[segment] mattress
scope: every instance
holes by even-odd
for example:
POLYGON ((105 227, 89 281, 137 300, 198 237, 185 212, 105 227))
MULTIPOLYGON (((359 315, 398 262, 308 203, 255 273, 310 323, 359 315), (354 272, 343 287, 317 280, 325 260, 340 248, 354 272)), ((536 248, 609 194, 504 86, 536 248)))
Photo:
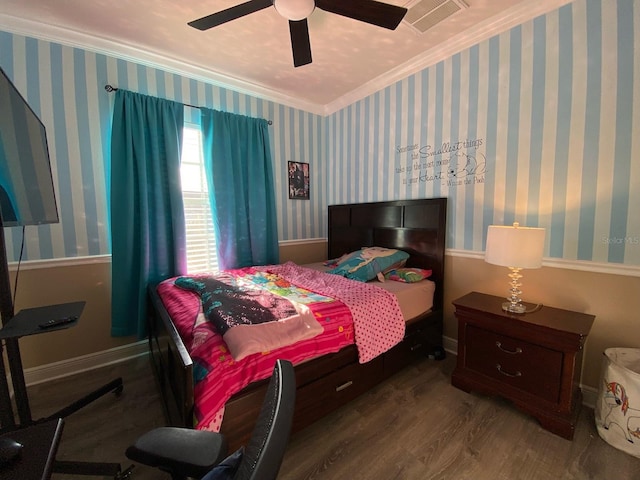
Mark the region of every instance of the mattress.
MULTIPOLYGON (((369 283, 384 289, 395 295, 398 300, 399 305, 405 321, 409 322, 413 319, 431 310, 433 306, 433 301, 435 290, 435 282, 427 279, 416 283, 407 283, 388 280, 384 282, 374 280, 369 283)), ((331 269, 320 262, 308 264, 302 266, 324 272, 326 272, 331 269)))

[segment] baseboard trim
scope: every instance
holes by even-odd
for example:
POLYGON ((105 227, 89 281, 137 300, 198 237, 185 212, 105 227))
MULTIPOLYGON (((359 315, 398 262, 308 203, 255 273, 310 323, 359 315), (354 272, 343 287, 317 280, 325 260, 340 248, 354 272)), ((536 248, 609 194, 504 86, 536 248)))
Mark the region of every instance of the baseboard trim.
MULTIPOLYGON (((122 362, 133 358, 148 354, 148 343, 146 340, 99 352, 24 370, 26 384, 30 386, 65 377, 122 362)), ((594 408, 597 400, 598 389, 580 384, 583 397, 583 405, 590 408, 594 408)), ((443 336, 443 347, 448 354, 457 355, 457 339, 443 336)))
POLYGON ((25 380, 27 386, 34 385, 88 371, 125 361, 140 356, 148 354, 148 343, 146 339, 138 342, 90 354, 27 369, 24 370, 25 380))
POLYGON ((592 387, 583 385, 581 383, 580 387, 582 392, 583 400, 582 405, 594 409, 596 404, 599 393, 597 389, 592 387))
POLYGON ((443 347, 445 351, 453 355, 457 356, 457 339, 456 339, 449 337, 443 336, 443 347))

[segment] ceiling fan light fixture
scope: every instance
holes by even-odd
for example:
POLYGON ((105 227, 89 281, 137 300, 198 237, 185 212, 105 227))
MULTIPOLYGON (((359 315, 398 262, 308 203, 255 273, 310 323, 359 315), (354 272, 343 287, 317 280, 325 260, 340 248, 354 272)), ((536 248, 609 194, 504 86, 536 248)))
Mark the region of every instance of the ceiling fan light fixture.
POLYGON ((299 21, 308 17, 315 10, 315 0, 273 0, 273 4, 277 12, 283 17, 292 21, 299 21))

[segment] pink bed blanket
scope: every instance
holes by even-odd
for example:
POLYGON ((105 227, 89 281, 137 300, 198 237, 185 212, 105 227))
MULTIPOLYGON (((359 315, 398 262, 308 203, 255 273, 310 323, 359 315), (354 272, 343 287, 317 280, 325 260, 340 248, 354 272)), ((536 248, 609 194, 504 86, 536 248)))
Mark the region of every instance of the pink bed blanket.
POLYGON ((204 319, 200 299, 196 293, 178 288, 174 284, 175 279, 166 280, 158 286, 157 291, 183 340, 193 361, 194 383, 194 424, 196 428, 219 431, 225 403, 234 395, 252 382, 269 377, 277 359, 286 359, 296 365, 310 359, 338 351, 348 345, 356 343, 361 364, 368 361, 397 344, 404 336, 405 323, 395 296, 378 287, 287 263, 287 264, 227 271, 239 275, 266 274, 266 278, 281 289, 284 295, 306 305, 323 329, 321 334, 274 350, 251 354, 238 361, 232 357, 222 337, 210 322, 204 319))
POLYGON ((276 274, 308 289, 340 301, 347 305, 352 315, 355 332, 355 342, 358 348, 360 363, 366 363, 391 348, 403 339, 405 331, 405 322, 396 297, 387 291, 374 285, 350 280, 336 275, 324 273, 299 266, 291 262, 285 264, 258 268, 276 274))

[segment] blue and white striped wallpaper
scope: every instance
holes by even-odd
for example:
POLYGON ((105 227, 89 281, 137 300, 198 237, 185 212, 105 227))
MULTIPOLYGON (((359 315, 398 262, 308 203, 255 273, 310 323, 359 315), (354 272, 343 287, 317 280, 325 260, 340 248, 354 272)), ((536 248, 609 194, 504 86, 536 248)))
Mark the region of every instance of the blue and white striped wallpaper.
POLYGON ((483 251, 488 225, 518 223, 547 228, 546 257, 640 265, 640 137, 631 133, 640 127, 640 2, 632 0, 580 0, 565 6, 461 52, 345 108, 326 119, 327 136, 328 202, 337 203, 444 196, 449 198, 447 248, 483 251))
MULTIPOLYGON (((201 106, 272 120, 270 135, 276 185, 276 206, 279 213, 279 240, 323 237, 326 220, 326 192, 324 166, 321 160, 323 117, 160 70, 80 49, 0 31, 0 64, 46 126, 60 219, 60 224, 26 227, 24 260, 32 260, 101 255, 110 253, 107 200, 110 153, 110 134, 113 98, 103 87, 107 84, 141 93, 169 99, 192 105, 201 106), (287 164, 289 160, 310 163, 310 201, 289 200, 287 185, 287 164)), ((8 261, 18 260, 22 235, 20 227, 5 228, 8 261)), ((185 119, 199 124, 199 110, 186 107, 185 119)))
MULTIPOLYGON (((520 224, 547 228, 546 256, 562 259, 640 265, 640 162, 637 156, 640 139, 632 134, 640 123, 640 0, 578 0, 461 52, 324 118, 310 113, 114 57, 0 31, 0 62, 48 128, 61 224, 27 228, 26 260, 109 254, 107 195, 112 97, 103 90, 106 84, 179 101, 274 120, 270 131, 276 181, 280 241, 326 236, 326 204, 440 196, 449 197, 447 248, 482 252, 488 224, 520 224), (288 200, 286 166, 288 159, 311 163, 311 201, 288 200)), ((19 249, 19 228, 6 229, 9 261, 17 259, 19 249)), ((187 120, 195 114, 187 108, 187 120)))

